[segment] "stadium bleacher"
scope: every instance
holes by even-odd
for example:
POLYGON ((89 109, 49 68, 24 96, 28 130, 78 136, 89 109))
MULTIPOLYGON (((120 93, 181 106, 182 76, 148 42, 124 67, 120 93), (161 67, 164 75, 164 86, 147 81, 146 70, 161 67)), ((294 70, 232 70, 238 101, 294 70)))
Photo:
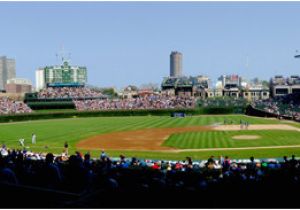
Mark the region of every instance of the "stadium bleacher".
POLYGON ((270 113, 277 115, 277 117, 281 117, 290 118, 294 120, 299 121, 300 119, 300 93, 293 93, 295 94, 290 94, 282 96, 278 96, 267 100, 260 100, 256 101, 251 104, 254 108, 261 110, 265 112, 270 113))
POLYGON ((175 96, 151 95, 142 97, 127 99, 117 99, 109 100, 111 99, 102 100, 104 99, 82 100, 74 100, 74 102, 76 109, 81 111, 86 110, 119 110, 126 109, 124 110, 131 109, 164 109, 187 108, 195 108, 195 98, 187 96, 183 97, 175 96))
POLYGON ((26 113, 30 113, 33 111, 22 101, 15 101, 11 99, 8 97, 0 97, 0 115, 17 114, 26 113))
POLYGON ((198 99, 197 104, 201 107, 246 107, 248 103, 249 102, 245 99, 239 98, 221 97, 214 97, 216 98, 198 99))
POLYGON ((83 98, 98 98, 103 96, 103 94, 99 91, 93 90, 89 88, 81 87, 48 87, 46 88, 41 90, 37 95, 39 99, 59 99, 70 98, 74 99, 83 98))

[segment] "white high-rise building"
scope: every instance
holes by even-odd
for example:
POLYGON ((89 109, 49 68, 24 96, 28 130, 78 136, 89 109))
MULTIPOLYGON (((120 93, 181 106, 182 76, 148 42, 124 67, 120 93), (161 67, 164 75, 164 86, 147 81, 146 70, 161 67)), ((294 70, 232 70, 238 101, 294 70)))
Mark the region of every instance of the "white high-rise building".
POLYGON ((46 84, 45 83, 44 70, 45 69, 41 68, 37 70, 36 70, 35 74, 36 82, 36 91, 40 91, 41 89, 45 88, 46 84))

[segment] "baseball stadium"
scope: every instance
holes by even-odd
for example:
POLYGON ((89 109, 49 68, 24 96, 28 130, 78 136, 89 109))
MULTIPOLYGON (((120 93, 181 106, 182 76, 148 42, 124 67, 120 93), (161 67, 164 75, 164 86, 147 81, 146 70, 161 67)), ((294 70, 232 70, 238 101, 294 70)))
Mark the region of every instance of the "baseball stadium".
MULTIPOLYGON (((164 78, 160 90, 148 89, 140 89, 134 86, 127 86, 122 93, 116 93, 112 90, 89 87, 86 83, 86 67, 70 66, 66 60, 61 66, 51 66, 37 70, 37 79, 40 89, 34 92, 27 92, 22 96, 5 94, 1 97, 0 136, 1 146, 0 167, 0 183, 6 193, 4 197, 27 194, 39 198, 39 202, 26 204, 27 196, 23 197, 23 202, 13 206, 20 207, 45 207, 45 201, 48 207, 58 208, 101 207, 132 207, 143 206, 128 201, 126 196, 135 196, 139 201, 146 202, 148 196, 152 196, 158 193, 166 193, 174 198, 194 198, 201 196, 205 201, 199 205, 193 202, 187 206, 208 207, 241 206, 223 203, 232 195, 241 200, 244 195, 249 196, 253 193, 258 194, 264 192, 276 197, 282 190, 297 190, 300 184, 298 180, 299 175, 300 137, 300 95, 297 88, 300 83, 300 76, 287 79, 286 87, 291 89, 290 93, 282 94, 282 86, 276 87, 276 78, 266 95, 266 88, 254 89, 242 87, 239 75, 230 75, 220 79, 224 81, 223 90, 210 90, 208 77, 185 77, 176 75, 169 78, 164 78), (213 203, 214 195, 223 195, 220 203, 213 203), (123 202, 113 204, 108 200, 113 196, 123 202), (50 77, 51 74, 59 75, 54 78, 50 77), (250 191, 244 193, 245 188, 250 191), (223 194, 228 193, 229 197, 223 194)), ((177 208, 181 206, 157 201, 149 206, 172 207, 177 208)), ((277 207, 287 203, 283 201, 277 207)))
MULTIPOLYGON (((8 97, 2 97, 2 112, 0 119, 1 143, 7 147, 19 149, 24 148, 33 152, 52 152, 56 154, 64 154, 64 144, 68 142, 68 153, 74 153, 80 151, 84 153, 88 152, 94 157, 98 157, 101 151, 107 152, 110 156, 115 157, 122 155, 147 159, 181 160, 188 156, 197 160, 202 160, 212 155, 216 157, 223 156, 229 156, 233 158, 247 158, 253 155, 257 158, 281 158, 286 155, 300 155, 299 128, 299 105, 300 99, 298 90, 299 77, 294 78, 292 93, 281 96, 275 96, 278 91, 275 87, 274 97, 265 97, 259 92, 266 89, 253 90, 241 87, 241 77, 234 75, 230 75, 223 79, 224 83, 221 92, 222 96, 208 96, 212 91, 209 85, 209 79, 204 77, 192 77, 174 76, 164 79, 159 91, 139 89, 135 87, 126 87, 123 93, 106 94, 105 90, 86 86, 87 67, 70 66, 66 60, 61 66, 49 66, 37 70, 37 81, 39 92, 26 93, 23 101, 16 102, 8 97), (244 95, 248 92, 256 96, 249 100, 244 95), (37 139, 32 145, 31 139, 33 132, 37 139), (52 74, 59 75, 54 78, 49 76, 52 74)), ((172 70, 178 66, 174 65, 171 69, 171 74, 179 69, 172 70)))
POLYGON ((296 2, 167 2, 34 2, 0 2, 1 35, 1 47, 9 57, 0 55, 0 203, 2 208, 57 208, 61 209, 118 208, 300 208, 299 198, 300 180, 300 97, 299 52, 292 53, 300 33, 299 27, 295 27, 300 17, 300 4, 296 2), (74 57, 65 52, 62 41, 73 48, 74 57), (63 50, 53 56, 59 42, 63 50), (183 71, 183 53, 186 60, 183 71), (18 75, 15 71, 18 62, 18 75))

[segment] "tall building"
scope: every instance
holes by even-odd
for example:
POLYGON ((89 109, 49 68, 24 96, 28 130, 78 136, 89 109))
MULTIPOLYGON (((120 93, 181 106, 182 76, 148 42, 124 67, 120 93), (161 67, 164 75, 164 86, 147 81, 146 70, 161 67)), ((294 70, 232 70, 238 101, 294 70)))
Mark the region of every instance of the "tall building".
POLYGON ((172 51, 174 52, 171 52, 170 57, 170 77, 178 77, 182 76, 182 53, 176 51, 172 51))
POLYGON ((296 75, 293 75, 288 78, 286 78, 281 75, 276 75, 270 79, 270 92, 272 97, 285 95, 287 94, 300 93, 300 76, 296 75))
POLYGON ((219 83, 220 81, 221 83, 222 88, 231 87, 237 87, 241 86, 242 78, 240 76, 236 75, 221 75, 218 79, 219 83))
POLYGON ((87 68, 83 66, 70 66, 68 62, 64 61, 62 65, 52 66, 47 66, 43 68, 39 68, 36 72, 36 87, 37 91, 46 87, 71 86, 83 86, 86 84, 87 80, 87 68))
POLYGON ((238 98, 240 95, 241 86, 242 78, 237 75, 224 75, 220 76, 218 80, 219 80, 218 86, 221 84, 222 91, 222 95, 225 96, 238 98))
POLYGON ((0 59, 0 91, 1 91, 5 90, 5 85, 7 84, 7 80, 11 79, 16 77, 15 62, 15 60, 13 59, 8 58, 5 56, 1 56, 0 59))
POLYGON ((45 81, 44 68, 41 68, 37 69, 35 73, 36 87, 35 86, 36 91, 38 91, 46 87, 45 81))
POLYGON ((206 97, 206 90, 210 88, 210 79, 205 76, 202 75, 198 76, 193 77, 193 76, 188 77, 184 76, 178 77, 165 77, 161 85, 162 93, 168 95, 186 95, 184 96, 190 95, 188 96, 202 97, 202 98, 206 97))

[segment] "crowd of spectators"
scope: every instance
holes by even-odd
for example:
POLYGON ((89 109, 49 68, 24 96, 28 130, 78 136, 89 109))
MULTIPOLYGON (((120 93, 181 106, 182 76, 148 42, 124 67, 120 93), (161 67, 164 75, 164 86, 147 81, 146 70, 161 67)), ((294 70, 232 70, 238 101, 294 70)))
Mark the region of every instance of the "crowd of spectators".
POLYGON ((49 88, 42 89, 38 94, 38 98, 41 99, 62 99, 71 98, 75 99, 82 98, 98 98, 104 95, 99 91, 84 87, 47 87, 49 88))
POLYGON ((233 184, 237 182, 242 185, 246 183, 259 184, 272 182, 275 175, 284 176, 286 181, 290 182, 296 185, 300 185, 300 161, 293 155, 291 159, 284 157, 282 161, 275 160, 263 161, 257 160, 252 157, 247 161, 242 161, 232 160, 228 157, 220 157, 216 158, 212 156, 206 161, 194 161, 189 157, 182 161, 144 160, 133 157, 127 158, 121 154, 119 158, 111 158, 103 150, 97 159, 92 159, 89 153, 83 154, 77 152, 73 155, 66 157, 60 155, 56 156, 51 153, 45 154, 40 154, 31 152, 24 150, 8 150, 4 144, 0 150, 0 178, 1 182, 45 187, 46 188, 63 190, 71 192, 81 192, 85 190, 91 191, 98 188, 123 192, 126 191, 137 191, 137 192, 168 189, 177 190, 195 191, 208 188, 212 185, 219 184, 233 184))
MULTIPOLYGON (((232 160, 228 157, 220 157, 216 158, 212 156, 206 161, 193 161, 189 156, 183 161, 171 161, 139 159, 135 157, 127 158, 122 154, 117 158, 112 158, 103 151, 98 158, 91 158, 90 153, 82 154, 78 152, 70 156, 60 155, 56 156, 51 153, 45 154, 32 153, 25 150, 8 150, 4 144, 0 150, 0 183, 6 183, 17 185, 29 186, 62 191, 73 193, 90 193, 91 195, 95 192, 108 193, 113 193, 117 200, 118 195, 123 195, 127 193, 167 193, 194 193, 198 197, 207 196, 213 203, 215 199, 212 195, 221 194, 229 198, 230 193, 240 194, 252 192, 257 193, 261 192, 266 193, 279 192, 279 188, 283 186, 285 190, 299 189, 300 185, 300 161, 293 156, 290 158, 284 157, 282 161, 274 160, 263 161, 257 160, 252 157, 248 160, 232 160)), ((87 198, 82 205, 90 206, 97 205, 100 197, 96 194, 87 198)), ((202 200, 203 205, 208 200, 202 200)), ((114 202, 109 204, 114 207, 114 202)), ((226 202, 220 206, 226 206, 226 202)))
POLYGON ((13 114, 27 113, 31 113, 32 111, 24 102, 20 101, 16 101, 9 99, 11 98, 5 97, 0 97, 0 115, 13 114))
POLYGON ((279 97, 275 98, 273 98, 265 100, 258 100, 252 103, 252 105, 253 107, 264 111, 270 113, 274 114, 279 117, 285 116, 295 120, 300 120, 300 103, 298 103, 292 100, 288 102, 285 101, 279 97))
POLYGON ((104 99, 82 100, 74 100, 74 102, 76 109, 81 111, 84 110, 114 110, 127 109, 125 110, 132 109, 163 109, 186 108, 194 108, 195 104, 195 99, 191 97, 187 96, 183 97, 177 96, 151 95, 147 95, 149 96, 127 99, 104 99))

